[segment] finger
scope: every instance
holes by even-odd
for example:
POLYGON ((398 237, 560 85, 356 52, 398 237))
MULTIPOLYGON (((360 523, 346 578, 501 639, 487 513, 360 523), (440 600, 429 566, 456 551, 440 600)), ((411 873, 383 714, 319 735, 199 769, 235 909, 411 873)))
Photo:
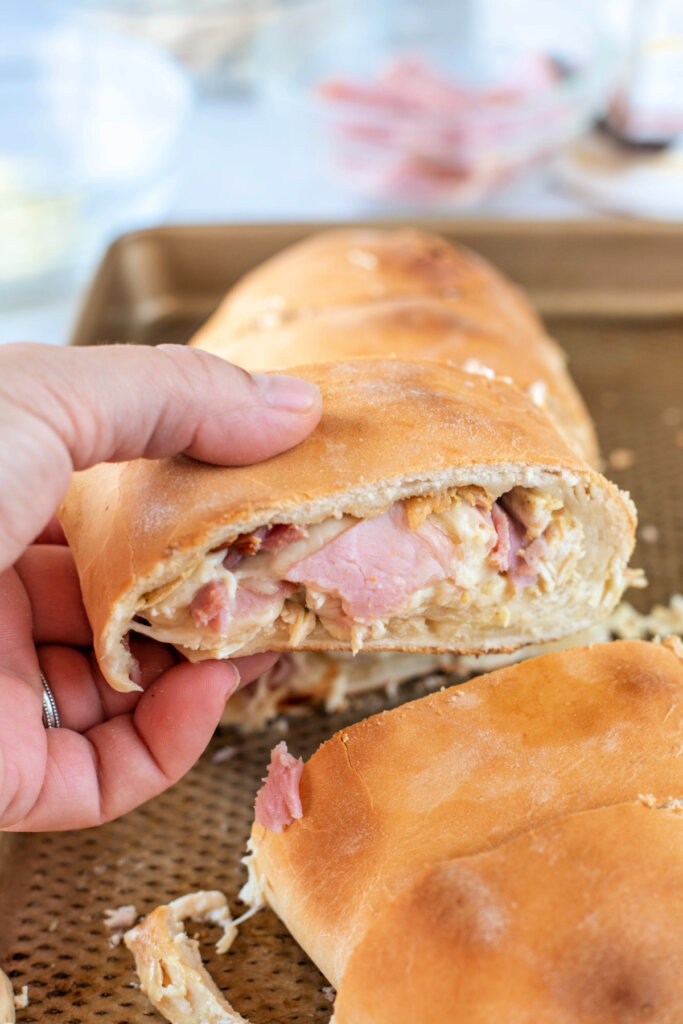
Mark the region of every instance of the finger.
POLYGON ((274 652, 253 655, 241 658, 233 659, 232 663, 239 672, 240 680, 238 687, 240 689, 253 681, 265 672, 269 670, 277 662, 279 655, 274 652))
POLYGON ((15 674, 30 684, 36 692, 40 691, 39 671, 36 653, 32 638, 32 613, 29 599, 18 573, 13 569, 9 569, 0 574, 0 669, 15 674))
MULTIPOLYGON (((124 693, 113 690, 104 679, 93 657, 68 646, 46 644, 38 648, 38 660, 55 698, 62 726, 82 733, 117 715, 132 713, 140 699, 139 691, 124 693)), ((177 663, 179 657, 173 649, 149 639, 136 637, 131 640, 131 650, 140 667, 140 684, 144 690, 177 663)), ((232 664, 239 674, 238 688, 248 684, 272 666, 279 656, 274 653, 266 653, 234 660, 232 664)))
POLYGON ((226 701, 236 686, 237 674, 228 662, 211 661, 200 665, 180 664, 169 670, 141 696, 133 715, 122 715, 96 726, 83 736, 66 729, 49 730, 47 767, 43 787, 34 805, 22 820, 12 823, 10 831, 31 831, 88 827, 114 818, 157 795, 181 777, 199 757, 210 740, 226 701))
MULTIPOLYGON (((140 672, 140 678, 139 685, 146 690, 161 674, 182 661, 181 655, 171 646, 138 634, 130 634, 129 640, 131 653, 139 666, 140 672)), ((117 694, 104 680, 100 673, 101 678, 109 693, 117 694)))
POLYGON ((35 643, 61 643, 79 646, 86 646, 92 643, 92 632, 83 606, 79 582, 71 551, 65 546, 48 544, 30 545, 16 563, 15 567, 24 585, 30 601, 33 615, 33 635, 35 643))
POLYGON ((53 544, 66 545, 67 541, 62 527, 56 515, 54 514, 46 526, 35 539, 33 543, 38 544, 53 544))
MULTIPOLYGON (((40 667, 52 690, 62 727, 81 733, 106 720, 106 716, 96 679, 97 672, 86 655, 74 648, 58 645, 46 645, 38 648, 38 656, 40 667)), ((127 712, 132 711, 135 705, 135 700, 130 700, 127 707, 120 709, 127 712)), ((137 697, 136 693, 122 696, 137 697)))
POLYGON ((4 499, 0 523, 0 568, 11 563, 46 525, 67 488, 73 469, 81 469, 102 461, 122 461, 140 457, 159 458, 182 452, 196 458, 224 465, 242 465, 268 458, 297 444, 316 426, 321 414, 321 398, 315 385, 278 375, 252 375, 209 353, 180 346, 113 346, 67 350, 45 345, 4 345, 0 351, 0 434, 12 437, 12 443, 0 448, 0 491, 4 499))
MULTIPOLYGON (((87 655, 70 647, 59 645, 45 645, 38 648, 40 666, 52 690, 63 727, 82 733, 107 720, 118 715, 132 713, 140 699, 140 691, 124 693, 113 690, 104 679, 92 654, 87 655)), ((144 691, 165 672, 176 664, 176 656, 173 650, 167 646, 146 639, 133 641, 131 647, 140 667, 140 684, 144 691)))
POLYGON ((33 684, 13 673, 0 672, 0 829, 4 828, 23 817, 33 805, 39 793, 44 775, 47 752, 47 732, 42 725, 42 704, 38 669, 36 660, 34 671, 33 684))

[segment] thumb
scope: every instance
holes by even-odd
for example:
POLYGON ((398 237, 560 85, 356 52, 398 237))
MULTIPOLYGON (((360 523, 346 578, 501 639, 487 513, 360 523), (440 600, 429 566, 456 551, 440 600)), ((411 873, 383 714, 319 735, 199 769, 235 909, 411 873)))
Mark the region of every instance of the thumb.
POLYGON ((0 445, 0 568, 9 566, 46 524, 69 486, 72 472, 101 462, 164 457, 181 453, 222 465, 241 465, 263 460, 299 443, 316 426, 321 414, 321 398, 316 386, 287 376, 250 374, 209 353, 180 346, 110 346, 77 350, 30 344, 3 346, 0 350, 0 435, 12 442, 0 445))

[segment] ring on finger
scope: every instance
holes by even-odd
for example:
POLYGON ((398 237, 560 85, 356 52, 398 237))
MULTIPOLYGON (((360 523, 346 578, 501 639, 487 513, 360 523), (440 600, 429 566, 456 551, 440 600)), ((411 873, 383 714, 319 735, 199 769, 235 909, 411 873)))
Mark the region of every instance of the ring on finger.
POLYGON ((43 711, 42 720, 46 729, 61 728, 60 718, 55 699, 50 686, 42 670, 40 674, 43 691, 42 699, 43 711))

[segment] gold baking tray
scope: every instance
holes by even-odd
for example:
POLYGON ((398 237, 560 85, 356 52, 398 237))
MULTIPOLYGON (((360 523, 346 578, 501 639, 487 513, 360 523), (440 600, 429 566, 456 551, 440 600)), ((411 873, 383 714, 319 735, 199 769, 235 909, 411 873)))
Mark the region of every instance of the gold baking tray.
MULTIPOLYGON (((112 948, 103 921, 103 909, 133 902, 140 913, 194 888, 221 888, 233 899, 244 877, 240 862, 252 816, 253 799, 273 745, 285 736, 293 753, 308 755, 333 731, 393 703, 372 694, 355 702, 347 712, 331 716, 315 710, 279 722, 257 735, 242 737, 228 730, 217 736, 197 767, 172 790, 113 824, 83 832, 4 836, 0 848, 0 961, 17 989, 28 983, 30 1007, 17 1013, 21 1021, 57 1021, 61 1024, 137 1024, 156 1015, 135 985, 131 956, 123 946, 112 948), (227 745, 234 749, 231 759, 214 764, 214 753, 227 745)), ((634 495, 642 525, 652 527, 638 545, 633 564, 646 568, 650 589, 631 598, 642 610, 682 589, 683 541, 683 227, 621 223, 463 222, 429 222, 426 226, 481 251, 528 290, 551 330, 568 352, 571 370, 596 420, 604 455, 624 448, 633 464, 607 473, 634 495)), ((186 341, 240 275, 280 248, 325 225, 166 227, 125 236, 112 245, 91 285, 72 343, 186 341)), ((219 958, 212 949, 218 935, 198 925, 209 969, 239 1011, 257 1024, 315 1024, 329 1020, 332 1008, 323 991, 324 980, 270 911, 263 911, 244 925, 229 955, 219 958)), ((397 701, 419 696, 423 690, 418 682, 402 688, 397 701)))

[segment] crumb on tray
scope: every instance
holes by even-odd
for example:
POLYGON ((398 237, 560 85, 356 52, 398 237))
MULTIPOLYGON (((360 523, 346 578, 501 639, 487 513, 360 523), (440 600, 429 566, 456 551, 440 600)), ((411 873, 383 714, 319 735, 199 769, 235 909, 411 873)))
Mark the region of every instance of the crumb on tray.
POLYGON ((211 758, 211 764, 220 764, 229 761, 237 754, 238 750, 235 746, 226 745, 217 749, 213 754, 211 758))
POLYGON ((636 463, 635 454, 632 449, 624 448, 617 448, 610 453, 608 458, 609 466, 615 470, 626 470, 632 467, 636 463))
POLYGON ((28 990, 28 986, 26 983, 21 989, 19 994, 15 994, 13 998, 15 1008, 20 1009, 26 1008, 29 1004, 28 990))
POLYGON ((123 929, 126 930, 132 927, 136 922, 138 915, 135 905, 123 905, 116 908, 108 908, 104 910, 105 926, 113 930, 123 929))
POLYGON ((639 531, 639 536, 642 541, 648 544, 656 544, 659 539, 659 529, 653 524, 644 524, 639 531))

